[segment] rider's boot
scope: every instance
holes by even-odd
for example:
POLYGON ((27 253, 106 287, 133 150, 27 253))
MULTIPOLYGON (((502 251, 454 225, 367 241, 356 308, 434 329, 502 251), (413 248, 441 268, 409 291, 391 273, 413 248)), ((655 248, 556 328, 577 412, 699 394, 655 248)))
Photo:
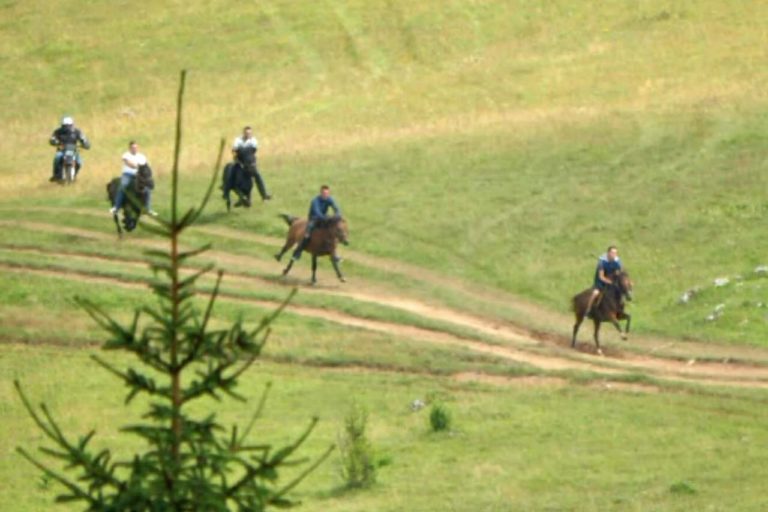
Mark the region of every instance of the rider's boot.
POLYGON ((304 237, 297 247, 293 253, 292 258, 294 261, 298 261, 300 259, 302 252, 306 247, 309 242, 310 238, 311 237, 304 237))
POLYGON ((258 170, 254 170, 254 178, 260 195, 263 201, 268 201, 272 199, 272 195, 267 192, 265 184, 258 170))

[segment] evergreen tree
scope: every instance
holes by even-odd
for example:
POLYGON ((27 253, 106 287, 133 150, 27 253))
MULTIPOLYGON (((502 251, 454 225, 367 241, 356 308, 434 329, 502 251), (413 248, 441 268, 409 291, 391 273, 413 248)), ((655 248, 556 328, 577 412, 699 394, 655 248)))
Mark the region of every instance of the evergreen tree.
POLYGON ((203 313, 194 307, 196 281, 213 268, 211 264, 188 275, 182 271, 190 259, 208 249, 211 245, 184 252, 179 245, 180 235, 198 219, 212 193, 224 148, 224 140, 220 144, 213 179, 199 208, 190 208, 183 216, 178 213, 178 168, 182 134, 182 109, 186 72, 182 71, 178 97, 170 217, 145 228, 170 240, 169 251, 147 251, 147 260, 156 277, 151 286, 159 305, 137 309, 129 326, 120 324, 95 303, 79 297, 78 302, 110 336, 102 348, 134 354, 141 366, 122 370, 97 355, 92 359, 122 380, 128 389, 126 404, 140 394, 148 395, 148 410, 139 422, 121 427, 123 431, 142 437, 148 448, 129 460, 115 460, 109 448, 97 452, 89 446, 94 431, 73 441, 64 434, 44 403, 34 409, 18 382, 14 383, 30 415, 54 446, 40 448, 41 452, 65 463, 67 471, 78 474, 73 479, 48 467, 22 447, 17 450, 50 478, 62 484, 67 491, 56 497, 59 502, 82 501, 88 511, 262 511, 269 507, 292 505, 285 495, 330 454, 331 446, 319 459, 289 483, 278 487, 278 470, 302 462, 290 459, 312 431, 318 419, 314 418, 304 433, 293 443, 275 450, 271 445, 249 443, 250 430, 261 414, 267 394, 266 390, 247 425, 241 430, 220 424, 214 412, 198 418, 190 413, 187 405, 206 396, 219 400, 225 395, 241 401, 246 399, 236 390, 239 378, 258 358, 269 336, 271 324, 290 300, 295 290, 277 310, 261 320, 258 326, 249 330, 239 321, 226 329, 212 330, 209 325, 223 273, 219 270, 216 284, 203 313))

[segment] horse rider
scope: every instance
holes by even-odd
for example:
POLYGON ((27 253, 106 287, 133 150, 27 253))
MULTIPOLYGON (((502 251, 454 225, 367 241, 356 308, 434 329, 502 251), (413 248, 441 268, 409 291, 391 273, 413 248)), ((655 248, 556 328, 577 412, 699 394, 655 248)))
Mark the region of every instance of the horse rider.
POLYGON ((322 185, 320 189, 320 193, 311 201, 308 216, 308 221, 304 237, 293 253, 292 258, 295 262, 299 260, 303 251, 310 241, 312 232, 320 221, 326 219, 329 208, 333 209, 336 216, 341 216, 341 210, 337 203, 331 195, 330 187, 327 185, 322 185))
POLYGON ((235 138, 232 148, 233 160, 240 165, 242 170, 247 170, 246 162, 239 161, 238 151, 245 151, 252 152, 253 158, 253 165, 252 169, 258 190, 263 201, 267 201, 273 198, 267 191, 263 180, 258 170, 256 156, 258 149, 258 144, 257 139, 253 136, 253 132, 251 126, 245 126, 242 135, 235 138))
MULTIPOLYGON (((50 145, 57 146, 57 151, 54 156, 52 174, 50 181, 55 181, 61 178, 59 169, 64 153, 64 147, 67 143, 76 145, 79 143, 85 150, 90 149, 90 143, 86 136, 79 129, 75 127, 73 118, 69 116, 64 116, 61 121, 61 126, 54 130, 49 141, 50 145)), ((76 153, 76 165, 78 170, 82 165, 82 159, 78 151, 76 153)))
POLYGON ((585 316, 588 316, 595 301, 600 294, 604 292, 607 286, 613 284, 613 279, 618 272, 622 270, 621 262, 618 256, 618 250, 614 245, 608 247, 606 253, 599 257, 597 266, 595 271, 593 288, 585 312, 585 316))
MULTIPOLYGON (((125 197, 126 189, 134 182, 139 167, 148 163, 146 156, 138 151, 140 146, 133 140, 128 145, 129 149, 122 156, 123 165, 120 184, 113 207, 110 209, 110 213, 114 215, 122 207, 125 197)), ((151 198, 152 192, 151 188, 147 188, 145 198, 145 207, 149 215, 157 217, 157 213, 151 209, 151 198)))

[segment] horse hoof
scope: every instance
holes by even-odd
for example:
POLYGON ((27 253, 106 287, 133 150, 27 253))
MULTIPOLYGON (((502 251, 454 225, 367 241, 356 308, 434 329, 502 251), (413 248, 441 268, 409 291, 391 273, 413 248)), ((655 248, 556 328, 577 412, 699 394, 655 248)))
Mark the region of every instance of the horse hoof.
POLYGON ((597 350, 597 354, 600 356, 604 356, 604 354, 602 350, 603 349, 598 348, 597 350))
POLYGON ((278 263, 281 259, 281 255, 277 254, 275 254, 274 257, 278 263))
POLYGON ((625 334, 622 334, 621 337, 621 339, 626 341, 628 338, 629 337, 625 334))
POLYGON ((339 278, 340 282, 345 283, 346 283, 346 279, 343 277, 341 277, 339 278))

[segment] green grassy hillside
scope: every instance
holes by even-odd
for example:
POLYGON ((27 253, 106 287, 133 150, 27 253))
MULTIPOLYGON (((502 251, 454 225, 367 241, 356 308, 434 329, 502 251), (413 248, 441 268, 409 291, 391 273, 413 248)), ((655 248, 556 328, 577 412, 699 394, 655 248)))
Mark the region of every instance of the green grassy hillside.
POLYGON ((682 309, 674 303, 688 288, 707 286, 715 277, 745 275, 765 260, 759 235, 766 210, 766 86, 764 32, 758 22, 768 8, 759 3, 649 1, 629 8, 624 2, 603 2, 599 10, 557 1, 543 5, 508 2, 409 3, 405 2, 274 2, 229 6, 213 3, 90 4, 27 2, 3 4, 0 117, 6 130, 0 165, 3 203, 104 206, 103 182, 119 170, 119 157, 128 139, 138 138, 159 173, 161 200, 171 154, 173 91, 178 68, 191 69, 183 160, 191 183, 201 190, 220 137, 230 140, 246 122, 254 125, 261 142, 261 167, 278 200, 265 207, 226 221, 243 228, 278 234, 283 230, 273 213, 284 210, 302 214, 320 182, 330 182, 353 224, 355 245, 368 253, 390 256, 527 297, 550 308, 564 311, 568 296, 590 283, 594 255, 616 242, 638 285, 637 330, 688 337, 762 343, 766 322, 753 297, 762 294, 759 282, 708 295, 682 309), (51 152, 45 140, 63 113, 71 113, 95 143, 78 189, 61 191, 45 183, 51 152), (721 302, 727 311, 717 323, 705 322, 706 315, 721 302))
MULTIPOLYGON (((267 435, 320 413, 323 421, 307 452, 317 453, 334 440, 353 398, 371 409, 374 441, 389 464, 381 469, 380 484, 367 492, 342 493, 336 466, 327 463, 298 490, 307 510, 463 510, 764 510, 764 389, 720 390, 717 383, 763 388, 766 381, 750 377, 766 365, 768 280, 754 269, 768 263, 762 238, 768 205, 767 3, 717 0, 572 2, 351 0, 344 2, 102 1, 0 0, 0 333, 0 510, 36 511, 49 506, 54 488, 12 451, 39 441, 10 386, 12 378, 24 379, 34 400, 47 400, 74 433, 86 432, 97 418, 99 434, 127 451, 133 441, 117 436, 110 421, 123 416, 118 389, 88 363, 87 355, 104 337, 70 299, 84 293, 118 316, 147 300, 141 254, 159 242, 143 230, 116 241, 103 185, 120 170, 120 157, 130 139, 137 139, 156 171, 155 209, 167 214, 178 70, 189 69, 182 157, 182 199, 189 205, 204 195, 221 137, 229 144, 245 124, 253 125, 261 146, 258 161, 275 200, 227 214, 216 198, 184 244, 215 243, 207 259, 228 270, 218 318, 254 320, 309 277, 305 260, 284 281, 273 257, 285 232, 279 212, 302 215, 321 182, 330 184, 351 225, 352 246, 344 251, 348 284, 337 284, 327 261, 320 264, 320 287, 302 289, 280 322, 259 371, 247 375, 246 393, 255 397, 268 377, 278 383, 267 435), (617 357, 600 359, 561 347, 570 332, 569 296, 590 284, 596 256, 614 243, 636 282, 633 329, 644 336, 628 344, 604 334, 617 357), (63 114, 71 114, 93 142, 79 183, 67 189, 47 183, 53 153, 46 141, 63 114), (443 437, 427 435, 425 415, 408 412, 411 399, 440 397, 456 414, 458 431, 443 437), (735 360, 751 363, 709 375, 696 361, 735 360), (546 334, 540 340, 520 339, 520 325, 546 334), (681 305, 680 296, 691 289, 693 298, 681 305)), ((222 413, 237 420, 242 412, 232 407, 222 413)))

